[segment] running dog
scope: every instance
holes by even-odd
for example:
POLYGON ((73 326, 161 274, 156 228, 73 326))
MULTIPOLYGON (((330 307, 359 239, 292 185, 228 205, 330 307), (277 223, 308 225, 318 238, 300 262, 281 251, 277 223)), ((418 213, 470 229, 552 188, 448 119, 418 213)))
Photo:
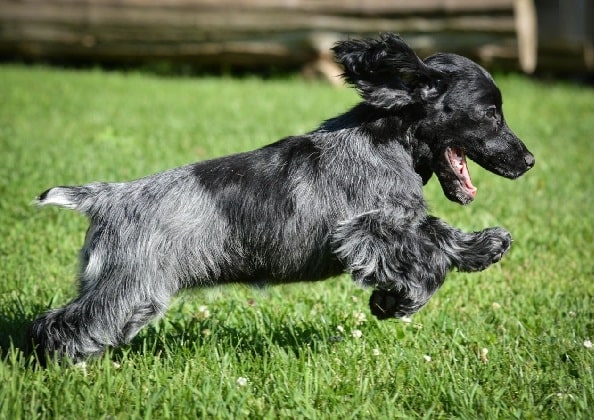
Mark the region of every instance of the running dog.
POLYGON ((53 187, 36 199, 39 206, 55 205, 76 210, 88 216, 90 224, 80 255, 79 295, 63 308, 49 311, 33 322, 28 336, 42 364, 49 358, 80 360, 103 352, 106 347, 127 344, 148 321, 164 313, 172 296, 183 289, 232 283, 271 284, 320 280, 347 272, 357 284, 373 288, 370 302, 371 312, 380 319, 412 315, 428 302, 452 268, 469 272, 482 270, 501 259, 511 246, 511 235, 499 226, 468 234, 427 213, 422 187, 435 173, 447 198, 463 205, 472 202, 477 191, 467 169, 466 156, 493 173, 513 180, 534 166, 534 157, 507 125, 503 116, 501 94, 488 72, 470 60, 454 54, 438 53, 423 60, 396 34, 383 34, 376 39, 338 41, 333 50, 344 71, 343 78, 357 90, 363 101, 345 113, 326 121, 309 134, 288 137, 260 149, 192 164, 129 182, 53 187))

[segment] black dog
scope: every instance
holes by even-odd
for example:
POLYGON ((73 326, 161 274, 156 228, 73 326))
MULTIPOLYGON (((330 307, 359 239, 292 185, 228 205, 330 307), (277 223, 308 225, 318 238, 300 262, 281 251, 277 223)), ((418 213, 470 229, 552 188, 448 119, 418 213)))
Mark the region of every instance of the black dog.
POLYGON ((508 178, 517 178, 534 165, 534 158, 503 121, 501 94, 488 73, 474 62, 453 54, 437 54, 423 61, 396 35, 386 34, 377 39, 338 42, 333 51, 344 68, 344 78, 360 92, 363 102, 344 114, 327 121, 311 133, 281 140, 258 150, 193 164, 127 183, 95 183, 82 186, 50 188, 38 198, 39 205, 57 205, 78 210, 90 218, 90 226, 80 256, 80 295, 65 307, 48 312, 34 322, 29 333, 42 363, 47 354, 78 359, 101 353, 107 347, 127 343, 150 319, 164 312, 171 297, 181 289, 234 282, 271 284, 318 280, 348 271, 358 284, 373 287, 370 310, 380 318, 407 316, 419 310, 442 284, 448 271, 454 267, 464 271, 479 271, 498 261, 511 245, 511 236, 502 227, 467 234, 427 214, 422 187, 435 172, 447 197, 461 204, 470 203, 477 192, 468 175, 466 155, 488 170, 508 178))

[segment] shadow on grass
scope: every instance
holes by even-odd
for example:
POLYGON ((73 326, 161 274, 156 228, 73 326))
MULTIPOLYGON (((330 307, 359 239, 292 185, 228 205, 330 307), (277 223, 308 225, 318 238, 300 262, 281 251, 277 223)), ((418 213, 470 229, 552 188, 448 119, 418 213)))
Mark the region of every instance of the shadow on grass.
MULTIPOLYGON (((286 353, 299 357, 305 351, 317 352, 343 340, 342 336, 335 334, 337 325, 316 323, 312 320, 284 320, 285 317, 267 317, 266 321, 256 322, 253 318, 245 325, 232 321, 227 324, 225 320, 211 319, 201 319, 181 316, 176 319, 165 319, 147 326, 127 345, 110 349, 111 358, 120 359, 127 354, 197 354, 202 347, 216 347, 240 355, 262 356, 270 353, 271 349, 283 349, 286 353)), ((20 299, 16 298, 6 304, 0 313, 0 359, 5 359, 13 350, 25 357, 27 329, 36 316, 48 310, 46 306, 26 309, 20 299)))
POLYGON ((272 348, 282 349, 287 353, 299 357, 306 351, 317 352, 341 341, 344 337, 337 335, 331 335, 327 332, 331 330, 336 331, 336 326, 320 325, 314 322, 300 321, 293 323, 276 323, 269 325, 264 329, 255 327, 241 327, 234 325, 217 324, 214 328, 210 322, 198 321, 194 325, 184 330, 177 329, 160 332, 158 327, 150 326, 145 329, 141 335, 132 340, 129 346, 121 351, 115 350, 111 353, 117 358, 122 357, 123 353, 146 353, 153 354, 182 353, 186 352, 193 354, 199 352, 200 347, 212 347, 224 348, 237 355, 247 354, 253 356, 262 356, 270 353, 272 348))
MULTIPOLYGON (((17 350, 24 351, 27 328, 33 320, 33 318, 29 311, 25 310, 23 303, 17 298, 5 304, 0 310, 0 358, 4 358, 9 352, 11 346, 17 350)), ((37 308, 41 314, 43 308, 37 308)))

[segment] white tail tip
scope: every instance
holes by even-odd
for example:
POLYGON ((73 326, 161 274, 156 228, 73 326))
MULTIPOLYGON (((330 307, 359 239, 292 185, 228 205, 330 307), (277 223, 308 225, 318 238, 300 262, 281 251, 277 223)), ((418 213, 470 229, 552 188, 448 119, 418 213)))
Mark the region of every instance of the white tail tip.
POLYGON ((77 203, 73 201, 71 195, 66 188, 60 187, 54 187, 42 193, 34 202, 38 206, 54 205, 66 208, 73 209, 77 209, 77 203))

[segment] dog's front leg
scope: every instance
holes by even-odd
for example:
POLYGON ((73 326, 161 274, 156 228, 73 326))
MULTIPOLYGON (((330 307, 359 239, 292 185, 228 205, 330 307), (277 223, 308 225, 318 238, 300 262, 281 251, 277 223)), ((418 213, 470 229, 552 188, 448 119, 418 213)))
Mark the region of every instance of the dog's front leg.
POLYGON ((375 288, 370 301, 371 310, 378 318, 399 317, 410 315, 418 311, 430 298, 441 285, 451 266, 451 259, 420 231, 418 222, 406 215, 399 217, 397 212, 375 211, 359 215, 341 223, 335 231, 333 236, 334 252, 357 283, 375 288))
POLYGON ((421 228, 427 235, 452 261, 453 265, 462 271, 470 272, 483 270, 492 264, 498 262, 506 252, 510 249, 512 240, 510 233, 504 229, 499 227, 488 228, 478 232, 466 233, 449 225, 436 217, 428 216, 421 225, 421 228))

